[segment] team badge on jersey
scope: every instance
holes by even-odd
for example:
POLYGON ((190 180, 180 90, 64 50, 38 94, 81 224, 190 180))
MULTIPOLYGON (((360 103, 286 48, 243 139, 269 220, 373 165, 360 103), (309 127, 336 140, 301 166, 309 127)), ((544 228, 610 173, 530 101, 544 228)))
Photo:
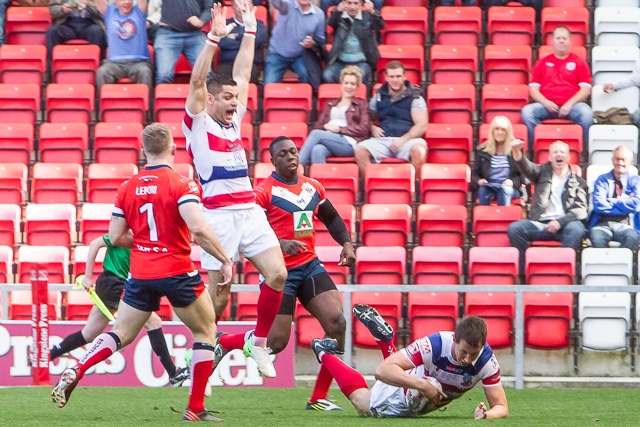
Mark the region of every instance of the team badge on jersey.
POLYGON ((294 237, 302 237, 311 235, 313 231, 313 211, 298 211, 293 213, 294 237))

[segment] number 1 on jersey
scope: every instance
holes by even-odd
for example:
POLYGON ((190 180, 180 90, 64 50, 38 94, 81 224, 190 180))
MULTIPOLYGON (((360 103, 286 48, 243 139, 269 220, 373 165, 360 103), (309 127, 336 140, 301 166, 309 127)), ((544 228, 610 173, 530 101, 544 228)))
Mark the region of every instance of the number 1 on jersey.
POLYGON ((154 242, 158 241, 158 236, 156 224, 153 209, 153 205, 150 201, 140 207, 139 212, 142 214, 147 213, 147 221, 148 227, 150 231, 150 241, 154 242))

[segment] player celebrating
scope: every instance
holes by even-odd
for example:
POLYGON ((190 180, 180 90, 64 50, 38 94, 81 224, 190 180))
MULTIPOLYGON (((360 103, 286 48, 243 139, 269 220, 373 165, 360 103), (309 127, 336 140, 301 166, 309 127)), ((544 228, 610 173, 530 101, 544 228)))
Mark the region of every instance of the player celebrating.
MULTIPOLYGON (((388 356, 377 368, 375 374, 377 381, 370 390, 361 374, 333 354, 338 353, 334 339, 313 339, 312 347, 318 359, 334 376, 343 394, 347 396, 360 415, 375 417, 413 417, 429 413, 460 397, 481 381, 490 409, 481 401, 474 411, 474 419, 503 418, 508 416, 507 398, 500 380, 500 367, 490 346, 486 342, 487 328, 483 318, 468 316, 460 321, 453 332, 439 332, 418 339, 405 348, 388 356), (441 390, 432 382, 427 377, 435 378, 441 385, 441 390)), ((364 305, 357 305, 353 308, 357 318, 362 321, 378 340, 386 337, 379 332, 392 330, 374 308, 364 305)))
MULTIPOLYGON (((319 321, 327 336, 336 339, 339 350, 343 350, 346 322, 343 315, 342 302, 336 286, 315 253, 315 243, 314 216, 325 224, 333 239, 342 246, 339 265, 352 266, 355 262, 355 252, 346 226, 331 202, 326 198, 323 186, 317 180, 298 175, 298 151, 294 143, 287 136, 279 136, 270 143, 271 162, 275 167, 275 172, 256 188, 256 202, 266 211, 267 217, 279 240, 286 264, 288 275, 278 315, 269 333, 268 344, 275 354, 282 351, 288 343, 297 299, 319 321)), ((326 399, 333 376, 321 366, 313 393, 306 409, 327 410, 341 409, 326 399)))
MULTIPOLYGON (((105 235, 97 238, 90 242, 85 272, 82 283, 85 289, 89 290, 93 285, 92 277, 96 257, 100 248, 107 247, 103 263, 103 271, 96 280, 95 291, 111 313, 115 313, 122 294, 124 290, 125 281, 129 273, 130 261, 130 249, 113 246, 109 240, 109 236, 105 235)), ((169 353, 162 329, 162 321, 156 313, 151 313, 149 319, 145 324, 151 347, 160 360, 168 374, 170 383, 175 387, 181 386, 183 382, 189 378, 189 371, 187 367, 176 368, 169 353)), ((50 355, 52 360, 92 341, 107 327, 109 320, 95 304, 91 310, 86 323, 82 330, 69 335, 61 342, 50 349, 50 355)))
MULTIPOLYGON (((216 3, 212 11, 212 30, 207 36, 207 42, 197 59, 192 72, 183 125, 188 150, 191 154, 203 189, 203 213, 208 223, 217 234, 226 252, 236 262, 240 253, 252 262, 265 279, 265 285, 261 287, 257 307, 257 322, 254 334, 245 341, 245 334, 223 335, 220 342, 227 350, 243 348, 245 353, 256 361, 258 369, 265 377, 275 377, 276 372, 266 347, 268 333, 277 314, 287 273, 283 257, 277 239, 262 210, 255 202, 255 197, 248 175, 248 164, 241 140, 240 124, 246 111, 251 71, 253 63, 256 28, 255 7, 251 10, 251 2, 244 0, 241 5, 244 28, 244 34, 233 68, 233 79, 217 75, 207 84, 206 80, 220 38, 225 37, 234 26, 226 26, 225 9, 216 3)), ((217 317, 221 316, 229 301, 230 284, 222 286, 210 286, 209 290, 217 317)), ((203 252, 200 264, 208 270, 210 283, 220 283, 220 262, 203 252)))
POLYGON ((214 232, 208 227, 199 207, 199 189, 195 182, 171 170, 176 148, 169 129, 163 125, 147 125, 142 136, 144 153, 148 163, 145 169, 124 183, 118 192, 108 234, 113 244, 132 248, 130 277, 125 284, 125 294, 119 306, 119 314, 112 331, 98 336, 76 366, 65 370, 51 394, 54 402, 60 407, 65 406, 71 394, 86 371, 132 342, 153 311, 159 310, 161 296, 166 296, 179 317, 192 332, 194 340, 191 368, 192 381, 188 406, 182 419, 188 421, 221 421, 204 408, 204 391, 214 366, 214 349, 216 329, 211 301, 202 281, 190 257, 190 238, 191 232, 200 246, 220 261, 224 283, 230 283, 233 265, 222 248, 214 232), (132 238, 129 229, 134 233, 132 238))

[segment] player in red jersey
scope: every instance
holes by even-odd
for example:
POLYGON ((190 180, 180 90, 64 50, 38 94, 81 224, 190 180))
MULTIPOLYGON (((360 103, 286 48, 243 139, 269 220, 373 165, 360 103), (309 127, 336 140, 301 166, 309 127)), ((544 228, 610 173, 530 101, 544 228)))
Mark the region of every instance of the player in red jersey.
POLYGON ((110 240, 115 245, 132 248, 130 275, 125 284, 125 293, 118 310, 119 314, 112 331, 99 335, 77 365, 64 371, 61 378, 51 394, 54 402, 60 407, 65 406, 72 392, 86 371, 133 341, 153 311, 158 311, 161 297, 166 296, 179 317, 192 332, 194 340, 191 368, 192 383, 188 406, 182 419, 186 421, 220 421, 204 408, 205 387, 214 367, 214 352, 216 329, 211 300, 197 271, 190 258, 190 232, 194 236, 199 245, 221 262, 221 271, 225 284, 230 282, 232 274, 232 262, 225 253, 215 234, 206 223, 199 206, 200 198, 197 184, 172 170, 176 147, 169 129, 163 125, 148 125, 142 134, 144 154, 147 160, 146 168, 123 184, 118 191, 109 231, 110 240), (132 239, 129 229, 134 233, 132 239))
MULTIPOLYGON (((215 74, 210 82, 206 81, 220 39, 228 34, 234 24, 226 25, 225 8, 216 3, 212 12, 212 28, 193 68, 183 125, 188 151, 192 154, 203 191, 203 213, 208 223, 217 234, 226 252, 234 261, 239 259, 240 254, 251 261, 265 278, 265 285, 261 287, 257 307, 257 319, 254 335, 250 338, 244 334, 225 335, 219 339, 225 349, 243 349, 246 356, 250 356, 256 361, 258 369, 264 377, 275 377, 276 372, 266 347, 268 333, 278 312, 287 272, 282 254, 275 234, 269 225, 263 210, 255 203, 255 197, 248 174, 248 165, 240 134, 240 124, 246 111, 255 45, 256 22, 255 9, 248 0, 235 0, 242 10, 244 33, 233 67, 233 79, 215 74)), ((230 290, 228 286, 210 286, 209 290, 217 317, 221 316, 228 304, 230 290)), ((203 252, 201 260, 202 267, 208 270, 209 283, 220 283, 220 263, 203 252)))
MULTIPOLYGON (((315 233, 314 220, 320 220, 327 228, 333 239, 343 247, 340 257, 340 265, 351 266, 355 263, 355 251, 349 233, 344 222, 325 194, 325 189, 317 180, 298 175, 299 160, 297 147, 288 137, 282 136, 274 139, 270 145, 271 161, 276 170, 256 188, 256 201, 265 210, 267 217, 279 240, 285 259, 288 274, 278 315, 269 333, 268 344, 275 354, 282 351, 288 343, 297 299, 319 321, 327 336, 337 340, 339 350, 343 350, 346 324, 343 313, 343 305, 336 286, 315 253, 315 233)), ((326 369, 321 366, 316 384, 306 408, 312 410, 332 410, 341 409, 326 399, 332 377, 326 369)))

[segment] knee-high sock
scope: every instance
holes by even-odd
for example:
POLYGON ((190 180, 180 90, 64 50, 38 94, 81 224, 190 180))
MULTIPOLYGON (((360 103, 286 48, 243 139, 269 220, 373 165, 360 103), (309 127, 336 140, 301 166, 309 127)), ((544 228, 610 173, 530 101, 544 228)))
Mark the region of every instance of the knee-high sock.
POLYGON ((251 331, 248 331, 244 333, 234 334, 224 334, 219 337, 219 343, 228 351, 235 349, 242 349, 251 331))
POLYGON ((282 299, 282 292, 274 290, 265 283, 260 287, 260 293, 257 304, 257 321, 254 336, 254 344, 262 346, 266 346, 266 338, 279 310, 282 299))
POLYGON ((387 343, 383 341, 379 340, 376 340, 376 343, 381 351, 383 356, 385 359, 396 352, 397 351, 394 343, 393 340, 387 343))
POLYGON ((358 371, 349 366, 336 356, 332 354, 324 354, 321 359, 323 364, 335 379, 343 394, 347 397, 354 391, 362 388, 367 389, 368 387, 365 379, 358 371))
POLYGON ((86 344, 87 342, 81 331, 77 331, 69 335, 61 342, 50 349, 50 355, 52 360, 81 346, 86 344))
POLYGON ((188 408, 192 411, 197 414, 204 410, 204 401, 206 384, 214 369, 214 346, 210 344, 199 342, 195 342, 193 348, 193 353, 191 361, 191 377, 192 381, 189 393, 189 399, 188 408))
POLYGON ((119 350, 121 346, 120 338, 114 332, 108 332, 100 335, 93 341, 90 348, 76 366, 78 367, 80 379, 88 369, 102 361, 107 359, 115 352, 119 350))
POLYGON ((326 399, 333 377, 331 373, 322 363, 319 367, 319 370, 312 394, 309 400, 312 402, 316 401, 320 399, 326 399))
POLYGON ((176 372, 176 367, 169 353, 169 352, 162 328, 161 327, 153 330, 148 330, 147 332, 152 350, 156 354, 170 377, 175 376, 176 372))

